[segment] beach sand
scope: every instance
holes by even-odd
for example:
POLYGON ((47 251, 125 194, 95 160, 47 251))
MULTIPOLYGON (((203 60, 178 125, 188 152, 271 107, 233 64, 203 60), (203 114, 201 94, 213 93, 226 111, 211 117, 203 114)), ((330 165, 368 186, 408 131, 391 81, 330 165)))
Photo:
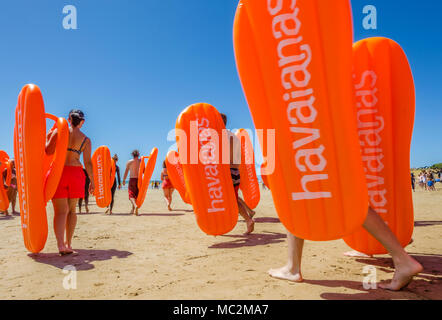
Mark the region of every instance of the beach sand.
POLYGON ((393 277, 392 263, 387 255, 374 258, 349 258, 342 255, 350 250, 342 240, 326 242, 307 242, 304 251, 303 269, 304 283, 292 283, 271 278, 267 273, 268 269, 284 265, 287 257, 286 235, 274 209, 270 191, 262 191, 262 201, 257 209, 255 233, 250 236, 243 236, 246 226, 241 220, 230 234, 217 237, 208 236, 199 230, 190 206, 183 203, 176 191, 174 195, 173 212, 168 212, 160 190, 149 190, 145 204, 140 210, 141 216, 129 216, 130 205, 125 190, 118 191, 113 216, 104 215, 104 210, 92 205, 90 214, 80 214, 73 245, 77 254, 59 258, 52 228, 52 205, 48 205, 49 237, 44 251, 36 256, 28 254, 23 244, 19 216, 8 218, 0 217, 0 299, 275 299, 442 299, 442 184, 437 184, 438 192, 417 191, 414 195, 415 219, 414 242, 406 248, 424 267, 424 271, 402 292, 389 292, 381 290, 367 290, 363 289, 364 267, 370 264, 376 268, 378 282, 393 277), (76 269, 77 289, 66 290, 62 284, 66 275, 62 269, 72 264, 76 269))

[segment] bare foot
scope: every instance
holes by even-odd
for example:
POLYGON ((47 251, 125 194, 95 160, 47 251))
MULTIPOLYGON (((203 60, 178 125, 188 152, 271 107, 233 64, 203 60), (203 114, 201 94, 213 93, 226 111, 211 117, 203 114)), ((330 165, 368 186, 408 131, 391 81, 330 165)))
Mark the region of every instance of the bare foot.
POLYGON ((249 214, 252 219, 254 216, 255 216, 256 212, 252 210, 251 209, 249 214))
POLYGON ((243 234, 246 235, 248 235, 252 233, 254 230, 254 225, 255 223, 253 219, 250 219, 247 223, 247 232, 243 234))
POLYGON ((284 266, 284 267, 277 269, 270 269, 268 272, 271 277, 282 280, 286 280, 294 282, 302 282, 303 280, 302 276, 300 272, 298 273, 292 272, 288 266, 284 266))
POLYGON ((89 209, 90 208, 86 207, 86 213, 89 213, 89 209))
POLYGON ((421 264, 411 257, 405 262, 395 264, 396 270, 393 278, 391 282, 379 284, 379 287, 386 290, 398 291, 406 287, 412 280, 414 276, 421 272, 423 268, 421 264))
POLYGON ((347 252, 346 252, 342 255, 349 257, 373 257, 372 255, 368 255, 361 252, 355 251, 349 251, 347 252))
POLYGON ((110 213, 108 212, 110 211, 108 207, 105 212, 105 214, 110 213))
POLYGON ((138 210, 140 209, 136 208, 135 211, 135 215, 138 216, 139 214, 138 210))
POLYGON ((135 208, 133 206, 130 212, 130 215, 133 215, 134 213, 135 208))
POLYGON ((112 215, 112 210, 109 210, 109 215, 112 215))
POLYGON ((168 207, 169 212, 170 211, 172 211, 172 209, 170 205, 168 207))

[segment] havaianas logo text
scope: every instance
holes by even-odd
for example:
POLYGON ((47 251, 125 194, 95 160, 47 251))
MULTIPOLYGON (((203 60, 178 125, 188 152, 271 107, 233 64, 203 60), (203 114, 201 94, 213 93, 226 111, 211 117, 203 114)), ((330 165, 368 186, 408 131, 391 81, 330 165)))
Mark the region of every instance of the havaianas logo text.
POLYGON ((104 199, 104 183, 102 157, 103 156, 99 155, 97 157, 97 162, 98 180, 98 198, 99 200, 104 199))
POLYGON ((325 148, 322 144, 317 148, 302 148, 320 139, 320 130, 316 128, 302 127, 301 124, 313 124, 317 118, 318 112, 314 106, 315 98, 313 89, 308 87, 311 77, 308 67, 312 60, 312 53, 310 45, 302 42, 303 36, 299 35, 302 24, 298 16, 300 10, 296 5, 296 0, 291 0, 290 11, 283 13, 284 0, 268 1, 268 11, 273 18, 272 25, 272 32, 275 39, 278 43, 277 48, 277 53, 281 70, 281 81, 285 92, 282 97, 284 101, 288 103, 287 110, 287 116, 290 123, 290 131, 295 134, 302 134, 308 136, 293 142, 293 147, 296 151, 295 163, 300 172, 305 173, 301 179, 300 184, 303 192, 292 192, 292 200, 296 201, 303 200, 308 200, 332 197, 332 193, 323 191, 313 192, 308 190, 307 184, 318 180, 328 180, 329 176, 325 172, 327 161, 323 155, 325 148), (300 55, 285 55, 283 50, 291 47, 299 47, 300 55), (317 164, 313 163, 312 158, 316 158, 320 161, 317 164), (298 79, 297 74, 302 74, 304 79, 298 79), (300 162, 303 157, 305 165, 300 162))
POLYGON ((385 123, 384 118, 379 115, 379 110, 377 109, 378 99, 375 94, 379 91, 376 87, 377 79, 377 74, 373 71, 365 71, 361 77, 360 83, 356 84, 355 87, 357 100, 356 105, 358 109, 357 115, 358 123, 358 130, 364 167, 366 174, 367 184, 369 191, 370 204, 377 213, 387 213, 386 205, 387 205, 385 182, 383 177, 378 175, 384 168, 382 161, 384 157, 382 148, 379 148, 382 142, 382 138, 380 134, 384 129, 385 123), (375 121, 364 121, 364 116, 369 117, 375 115, 375 121), (367 83, 369 87, 367 90, 367 83))
POLYGON ((25 185, 24 166, 24 157, 23 134, 23 120, 21 108, 18 108, 18 118, 17 129, 18 141, 19 163, 18 174, 20 183, 22 203, 22 207, 21 207, 23 218, 24 223, 22 223, 22 228, 25 229, 27 228, 28 219, 27 202, 27 197, 25 185))
POLYGON ((205 165, 204 171, 210 199, 211 199, 211 206, 208 210, 209 213, 222 212, 227 209, 223 206, 224 201, 223 198, 223 192, 219 175, 218 162, 219 164, 219 153, 217 149, 219 146, 219 138, 216 130, 210 129, 210 123, 207 118, 198 119, 198 133, 200 149, 200 155, 201 163, 205 165))

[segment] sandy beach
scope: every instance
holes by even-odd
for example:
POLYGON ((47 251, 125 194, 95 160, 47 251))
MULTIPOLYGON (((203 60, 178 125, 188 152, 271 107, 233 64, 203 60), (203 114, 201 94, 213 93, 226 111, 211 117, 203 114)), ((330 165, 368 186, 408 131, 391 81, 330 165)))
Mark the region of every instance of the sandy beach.
POLYGON ((390 279, 393 274, 391 259, 387 256, 379 256, 375 258, 349 258, 342 255, 350 250, 342 240, 327 242, 307 242, 304 253, 303 270, 305 283, 292 283, 271 278, 266 274, 269 268, 282 266, 286 262, 287 250, 285 231, 277 217, 269 191, 262 191, 262 199, 257 211, 255 233, 249 236, 242 236, 246 224, 240 220, 234 230, 228 235, 217 237, 206 236, 198 228, 191 207, 182 202, 177 192, 174 193, 173 212, 168 212, 160 190, 149 190, 146 201, 138 217, 129 215, 130 206, 125 189, 117 192, 113 216, 104 215, 104 210, 91 205, 91 213, 79 215, 74 245, 76 254, 59 258, 52 226, 52 205, 48 205, 49 237, 44 251, 37 255, 29 255, 25 249, 20 228, 20 216, 0 217, 0 299, 271 299, 442 299, 442 184, 438 183, 438 192, 427 192, 418 190, 414 193, 415 219, 414 241, 406 250, 424 266, 424 270, 409 287, 400 292, 389 292, 381 290, 367 290, 363 289, 364 267, 370 264, 376 268, 378 281, 390 279), (77 289, 67 290, 62 286, 65 275, 62 269, 70 265, 76 267, 77 289))

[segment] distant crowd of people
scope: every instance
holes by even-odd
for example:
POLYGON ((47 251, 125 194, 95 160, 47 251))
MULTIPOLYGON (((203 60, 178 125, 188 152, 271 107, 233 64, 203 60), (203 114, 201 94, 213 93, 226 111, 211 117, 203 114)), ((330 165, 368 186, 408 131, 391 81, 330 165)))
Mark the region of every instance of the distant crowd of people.
MULTIPOLYGON (((438 170, 424 170, 420 172, 417 178, 419 187, 423 190, 430 191, 436 191, 435 187, 436 183, 442 183, 442 169, 438 170)), ((413 191, 415 191, 416 183, 416 177, 414 173, 412 171, 411 175, 411 179, 413 191)))

